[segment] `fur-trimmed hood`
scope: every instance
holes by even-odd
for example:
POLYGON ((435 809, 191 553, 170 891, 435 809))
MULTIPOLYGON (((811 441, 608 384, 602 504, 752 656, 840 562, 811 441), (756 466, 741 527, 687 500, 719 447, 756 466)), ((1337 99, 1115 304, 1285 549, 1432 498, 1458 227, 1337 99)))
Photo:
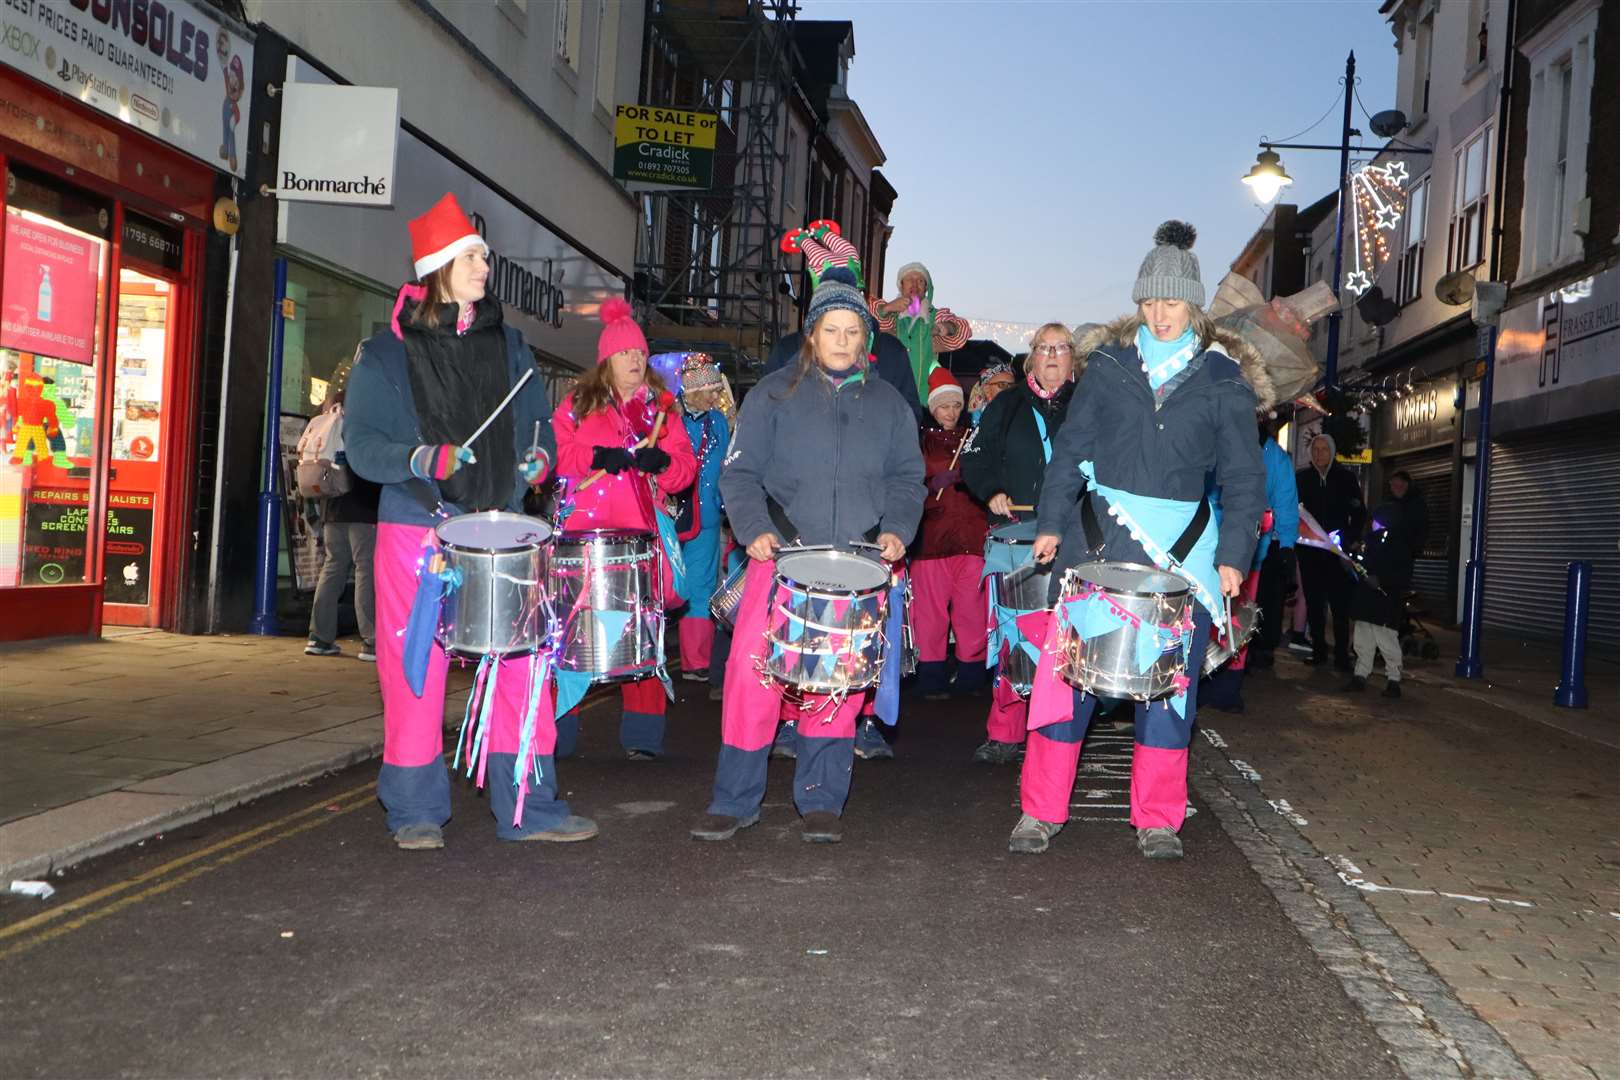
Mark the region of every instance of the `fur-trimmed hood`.
MULTIPOLYGON (((1256 395, 1260 412, 1268 410, 1277 402, 1274 383, 1258 351, 1235 332, 1217 326, 1213 338, 1205 347, 1216 346, 1239 366, 1242 375, 1256 395)), ((1077 343, 1076 358, 1077 372, 1092 354, 1104 346, 1134 347, 1137 332, 1143 321, 1138 314, 1128 314, 1105 324, 1083 327, 1077 343)))

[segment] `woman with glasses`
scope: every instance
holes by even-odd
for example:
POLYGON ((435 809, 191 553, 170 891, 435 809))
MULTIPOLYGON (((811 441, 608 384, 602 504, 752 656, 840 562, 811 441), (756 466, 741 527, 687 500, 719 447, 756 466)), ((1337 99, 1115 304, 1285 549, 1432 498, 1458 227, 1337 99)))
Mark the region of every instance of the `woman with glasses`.
MULTIPOLYGON (((1007 592, 1007 578, 1029 558, 1046 465, 1051 457, 1051 440, 1067 416, 1078 371, 1074 335, 1063 323, 1047 323, 1035 332, 1025 364, 1026 378, 993 397, 960 461, 963 477, 971 492, 990 508, 990 533, 985 546, 985 574, 991 575, 989 659, 1000 668, 993 690, 985 743, 975 751, 974 762, 1004 765, 1018 760, 1025 737, 1029 684, 1023 673, 1032 674, 1036 644, 1020 631, 1020 623, 1045 604, 1020 604, 1007 592)), ((1025 572, 1022 595, 1033 596, 1051 577, 1044 569, 1033 582, 1025 572)))

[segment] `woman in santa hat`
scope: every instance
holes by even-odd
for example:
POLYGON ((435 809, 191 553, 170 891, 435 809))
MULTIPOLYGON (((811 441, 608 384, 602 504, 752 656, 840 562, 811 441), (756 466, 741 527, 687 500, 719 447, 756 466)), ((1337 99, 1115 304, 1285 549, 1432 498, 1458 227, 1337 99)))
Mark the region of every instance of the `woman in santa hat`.
POLYGON ((982 689, 985 679, 987 628, 983 549, 987 532, 986 510, 963 485, 959 458, 969 430, 963 423, 964 393, 956 378, 942 366, 931 375, 927 404, 933 423, 922 428, 921 445, 925 462, 927 491, 919 534, 909 560, 918 665, 918 691, 927 699, 940 700, 949 696, 950 680, 946 654, 948 640, 954 631, 957 668, 954 689, 965 695, 982 689))
MULTIPOLYGON (((541 379, 531 377, 473 447, 461 445, 536 366, 518 330, 503 325, 501 303, 485 291, 490 270, 487 245, 449 193, 409 225, 417 283, 401 288, 390 328, 367 340, 349 379, 344 427, 346 460, 358 475, 381 485, 375 555, 376 652, 384 713, 384 751, 377 791, 397 846, 406 850, 440 849, 452 806, 442 744, 447 657, 435 642, 426 649, 426 671, 406 672, 406 632, 422 573, 431 573, 432 528, 450 516, 491 509, 520 512, 524 493, 545 479, 553 456, 549 404, 541 379)), ((549 684, 531 695, 534 668, 526 657, 501 661, 496 678, 486 771, 491 778, 489 802, 502 840, 577 841, 597 835, 595 822, 571 814, 557 793, 553 754, 556 737, 549 684), (535 706, 533 737, 522 747, 520 727, 535 706), (534 760, 517 763, 520 748, 534 760)))
MULTIPOLYGON (((727 665, 722 706, 722 743, 709 810, 691 831, 694 840, 723 841, 758 822, 766 784, 767 762, 781 706, 782 688, 761 679, 777 551, 786 543, 845 546, 855 542, 875 542, 886 561, 899 563, 921 517, 924 473, 913 414, 897 390, 868 372, 875 324, 852 274, 845 267, 829 267, 814 292, 805 319, 804 346, 796 365, 767 374, 746 398, 720 484, 734 535, 750 557, 727 665)), ((870 691, 835 699, 805 692, 796 735, 794 802, 803 819, 802 840, 829 844, 842 839, 841 813, 849 792, 854 753, 855 724, 870 691)))
MULTIPOLYGON (((564 531, 611 530, 658 534, 653 498, 660 501, 692 484, 697 469, 686 429, 677 414, 675 399, 649 364, 649 347, 627 301, 615 297, 602 304, 597 366, 582 376, 551 418, 557 446, 557 472, 565 487, 564 505, 571 507, 562 523, 564 531), (587 485, 582 482, 596 472, 602 475, 587 485)), ((663 751, 666 699, 661 678, 653 675, 622 683, 621 746, 631 761, 654 761, 663 751)), ((570 756, 578 736, 578 710, 572 709, 558 720, 559 757, 570 756)), ((673 587, 670 558, 662 559, 664 606, 677 607, 683 602, 673 587)))

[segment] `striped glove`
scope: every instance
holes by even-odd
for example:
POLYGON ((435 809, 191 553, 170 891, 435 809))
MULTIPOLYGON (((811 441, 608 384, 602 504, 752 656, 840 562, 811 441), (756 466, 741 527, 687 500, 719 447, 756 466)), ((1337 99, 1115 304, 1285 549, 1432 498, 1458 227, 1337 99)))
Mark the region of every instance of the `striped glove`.
POLYGON ((544 449, 526 451, 523 459, 519 466, 520 472, 527 484, 531 486, 538 486, 544 482, 550 470, 550 457, 544 449))
POLYGON ((409 457, 409 468, 413 475, 424 480, 441 481, 446 479, 464 464, 477 461, 470 449, 452 444, 422 445, 415 448, 409 457))

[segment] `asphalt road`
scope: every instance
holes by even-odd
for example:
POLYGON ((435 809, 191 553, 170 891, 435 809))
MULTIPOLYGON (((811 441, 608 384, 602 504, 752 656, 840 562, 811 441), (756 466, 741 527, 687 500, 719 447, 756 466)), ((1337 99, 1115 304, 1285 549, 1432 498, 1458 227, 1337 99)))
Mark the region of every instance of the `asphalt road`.
POLYGON ((0 1076, 379 1076, 1392 1077, 1401 1075, 1370 1026, 1298 935, 1210 812, 1189 819, 1183 862, 1144 861, 1122 816, 1124 741, 1093 739, 1077 791, 1077 819, 1042 857, 1009 855, 1005 839, 1016 819, 1016 770, 971 765, 985 703, 908 704, 896 762, 858 763, 841 846, 802 844, 787 793, 791 764, 774 762, 762 823, 726 844, 696 844, 686 830, 705 807, 717 740, 717 707, 689 688, 671 714, 671 754, 654 765, 620 761, 609 708, 587 718, 583 756, 559 769, 575 809, 599 820, 603 835, 585 845, 500 844, 481 795, 459 778, 445 851, 407 854, 393 849, 364 766, 282 794, 59 878, 53 901, 0 898, 0 1076))

